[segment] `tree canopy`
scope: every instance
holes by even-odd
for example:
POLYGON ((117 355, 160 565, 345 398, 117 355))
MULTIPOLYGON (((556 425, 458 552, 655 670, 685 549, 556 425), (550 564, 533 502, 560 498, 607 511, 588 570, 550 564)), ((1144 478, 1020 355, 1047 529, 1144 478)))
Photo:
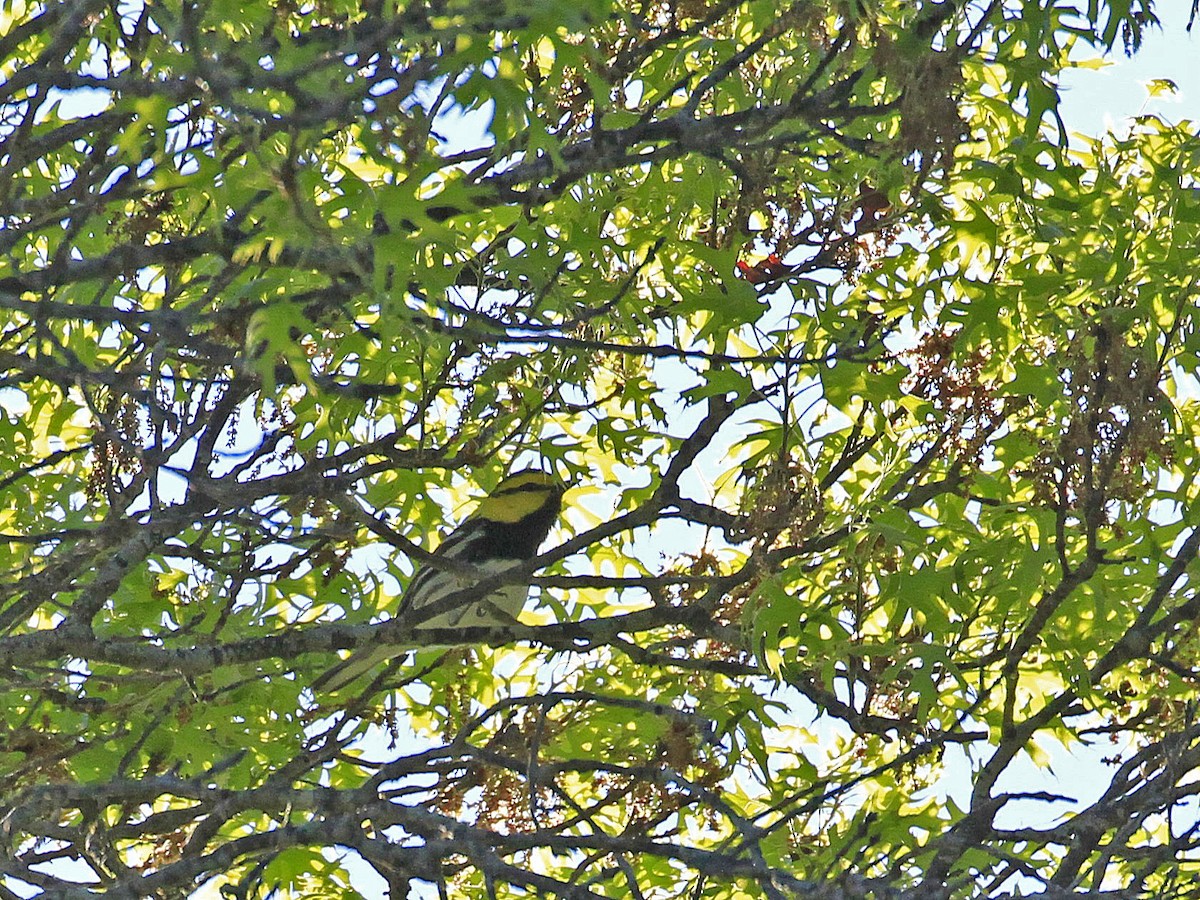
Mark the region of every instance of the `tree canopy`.
POLYGON ((1156 18, 1150 2, 609 0, 280 0, 4 3, 0 35, 0 897, 171 897, 957 898, 1007 895, 1200 897, 1200 773, 1197 408, 1200 148, 1196 125, 1140 116, 1126 134, 1071 137, 1059 113, 1059 76, 1108 52, 1135 52, 1156 18), (469 647, 415 650, 346 692, 312 686, 344 651, 415 639, 395 608, 413 569, 507 472, 533 465, 567 484, 564 515, 528 575, 536 587, 519 623, 430 636, 469 647))

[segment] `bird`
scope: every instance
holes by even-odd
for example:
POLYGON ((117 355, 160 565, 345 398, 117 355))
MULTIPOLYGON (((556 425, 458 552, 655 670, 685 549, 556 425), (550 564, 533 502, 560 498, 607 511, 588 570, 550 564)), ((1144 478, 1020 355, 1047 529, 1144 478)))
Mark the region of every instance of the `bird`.
MULTIPOLYGON (((537 469, 526 469, 507 476, 434 551, 431 562, 418 569, 403 594, 397 613, 397 618, 415 617, 414 630, 481 626, 514 623, 530 592, 528 583, 506 583, 483 597, 470 596, 471 586, 534 558, 561 513, 565 485, 553 475, 537 469), (464 602, 423 619, 419 613, 452 595, 466 592, 464 602), (453 568, 436 566, 439 559, 454 563, 453 568)), ((414 648, 409 645, 382 645, 351 656, 326 671, 311 685, 315 689, 336 692, 385 662, 414 648)))

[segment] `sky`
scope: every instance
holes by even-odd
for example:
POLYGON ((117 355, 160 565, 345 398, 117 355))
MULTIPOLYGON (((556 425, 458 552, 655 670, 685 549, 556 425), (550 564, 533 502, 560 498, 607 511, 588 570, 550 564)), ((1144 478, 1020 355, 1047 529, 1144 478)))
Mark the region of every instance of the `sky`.
MULTIPOLYGON (((1101 69, 1077 69, 1065 74, 1060 83, 1063 90, 1062 114, 1069 129, 1088 134, 1096 134, 1106 130, 1119 131, 1128 127, 1131 117, 1146 114, 1156 114, 1172 123, 1187 119, 1200 123, 1200 18, 1189 34, 1186 29, 1191 0, 1159 0, 1158 9, 1163 28, 1148 30, 1140 52, 1130 59, 1119 49, 1104 57, 1108 65, 1101 69), (1147 85, 1160 78, 1172 81, 1179 87, 1177 93, 1148 98, 1147 85)), ((1097 55, 1080 53, 1081 59, 1097 55)))

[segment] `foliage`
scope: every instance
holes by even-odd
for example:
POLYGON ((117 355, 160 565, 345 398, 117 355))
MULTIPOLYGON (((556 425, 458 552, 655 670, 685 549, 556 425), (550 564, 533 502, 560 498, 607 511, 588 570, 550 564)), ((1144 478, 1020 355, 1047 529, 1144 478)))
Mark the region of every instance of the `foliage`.
POLYGON ((1197 640, 1197 272, 1200 148, 1193 125, 1142 118, 1127 136, 1066 142, 1055 81, 1072 58, 1137 45, 1155 17, 1147 4, 881 0, 783 5, 757 0, 314 2, 67 3, 4 6, 0 204, 0 532, 0 896, 379 896, 443 896, 744 897, 1197 896, 1197 640), (409 636, 410 623, 388 617, 413 567, 507 470, 534 463, 568 480, 567 513, 540 560, 524 624, 473 629, 469 649, 417 651, 356 691, 325 695, 308 687, 344 650, 409 636))

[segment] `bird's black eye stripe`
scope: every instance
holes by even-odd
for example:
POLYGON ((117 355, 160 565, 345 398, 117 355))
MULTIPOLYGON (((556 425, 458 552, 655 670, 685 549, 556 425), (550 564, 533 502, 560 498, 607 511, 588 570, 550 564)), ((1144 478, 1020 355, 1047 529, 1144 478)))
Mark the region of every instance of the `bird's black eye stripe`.
POLYGON ((512 487, 510 487, 500 492, 498 496, 527 492, 542 492, 548 490, 552 491, 557 489, 552 485, 541 483, 528 483, 512 487))

